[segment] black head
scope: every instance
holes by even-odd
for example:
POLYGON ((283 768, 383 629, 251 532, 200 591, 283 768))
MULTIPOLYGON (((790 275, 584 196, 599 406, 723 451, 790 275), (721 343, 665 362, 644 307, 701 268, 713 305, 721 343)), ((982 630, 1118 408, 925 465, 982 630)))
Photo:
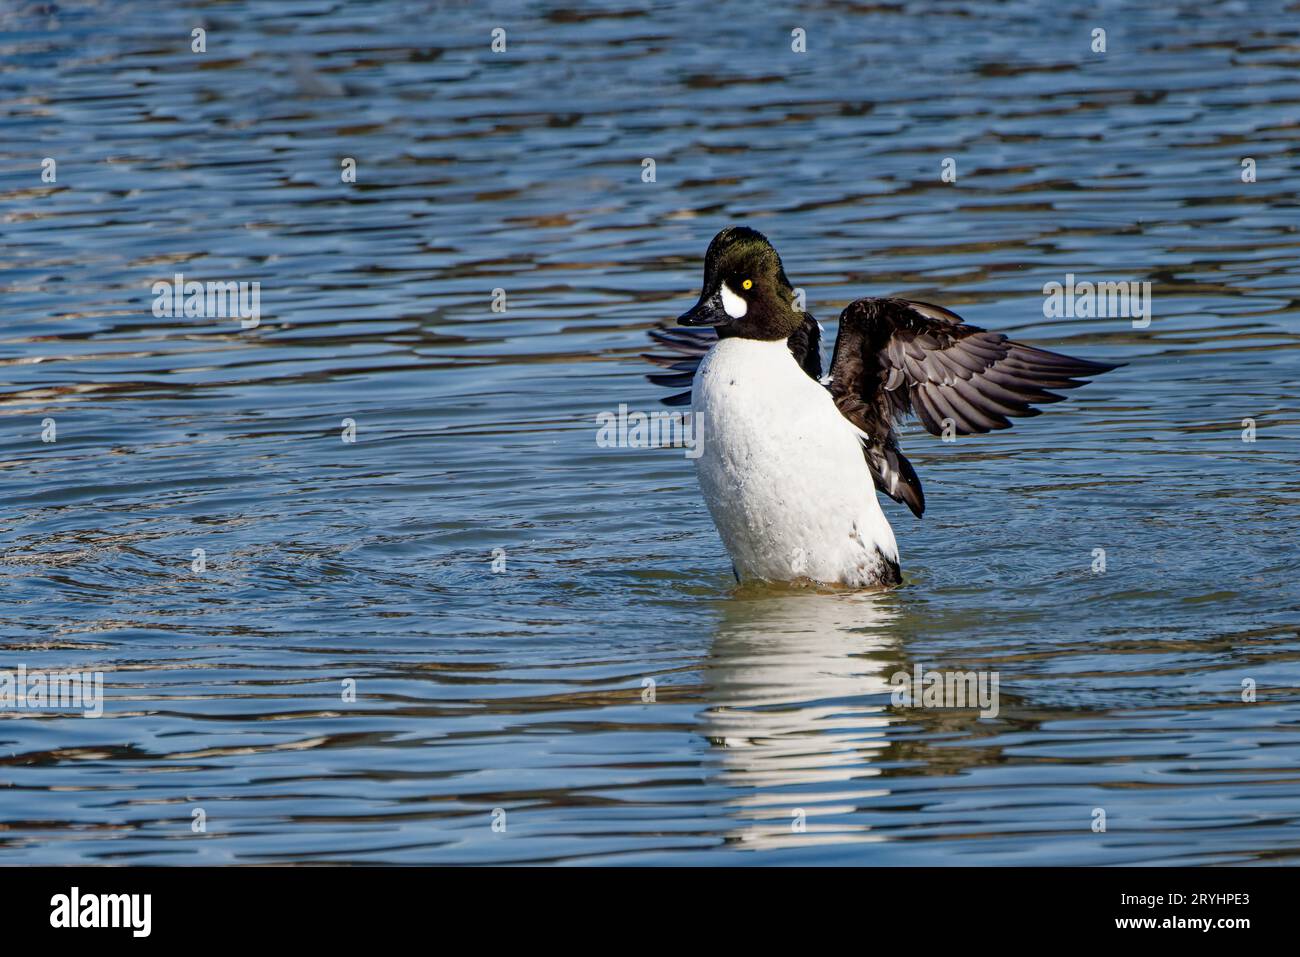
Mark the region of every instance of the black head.
POLYGON ((767 239, 761 233, 746 227, 727 227, 717 234, 709 245, 706 255, 703 287, 698 303, 676 320, 683 326, 715 326, 720 337, 734 336, 764 340, 786 339, 799 328, 803 320, 802 313, 793 307, 794 292, 784 272, 780 257, 767 239))

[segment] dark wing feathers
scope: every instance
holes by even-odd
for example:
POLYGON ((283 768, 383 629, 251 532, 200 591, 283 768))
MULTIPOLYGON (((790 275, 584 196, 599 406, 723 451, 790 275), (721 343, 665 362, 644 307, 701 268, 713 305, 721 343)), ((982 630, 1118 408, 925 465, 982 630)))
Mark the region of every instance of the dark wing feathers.
POLYGON ((804 313, 802 325, 786 341, 797 362, 812 379, 820 381, 822 374, 821 349, 821 327, 811 315, 804 313))
MULTIPOLYGON (((642 353, 642 357, 650 362, 667 368, 671 372, 651 374, 646 378, 654 384, 672 388, 688 387, 686 392, 678 393, 661 400, 665 405, 674 406, 690 405, 691 399, 690 387, 695 373, 704 356, 717 340, 717 333, 711 328, 658 327, 649 331, 650 337, 674 354, 670 355, 642 353)), ((812 316, 805 313, 802 325, 787 341, 792 355, 809 376, 819 381, 822 374, 820 346, 820 327, 812 316)))
MULTIPOLYGON (((642 357, 655 364, 668 368, 677 374, 653 374, 646 377, 653 383, 674 388, 689 387, 702 358, 717 340, 716 332, 711 328, 696 329, 661 327, 649 330, 649 336, 674 354, 662 355, 643 353, 642 357)), ((692 393, 688 390, 662 399, 663 404, 670 406, 690 405, 692 393)))
POLYGON ((854 301, 842 312, 831 371, 831 394, 843 414, 866 435, 866 455, 877 487, 921 516, 925 499, 915 472, 897 447, 896 423, 913 413, 930 433, 942 436, 946 421, 957 435, 980 434, 1011 427, 1010 417, 1030 417, 1041 413, 1031 403, 1041 405, 1063 400, 1051 389, 1069 389, 1084 384, 1082 377, 1099 375, 1118 366, 1073 358, 1015 342, 1001 334, 966 325, 960 317, 942 307, 904 300, 867 298, 854 301))
MULTIPOLYGON (((1001 334, 966 325, 960 317, 943 307, 900 299, 865 298, 852 302, 841 314, 831 370, 830 392, 841 413, 864 434, 864 453, 877 488, 921 516, 925 507, 920 478, 898 448, 896 426, 906 415, 915 415, 931 434, 943 435, 946 421, 957 435, 980 434, 1012 427, 1010 419, 1040 415, 1039 406, 1064 399, 1053 391, 1083 386, 1085 378, 1113 370, 1117 365, 1082 360, 1014 342, 1001 334)), ((669 371, 646 376, 655 385, 688 389, 661 400, 672 407, 691 404, 690 386, 701 360, 717 339, 715 330, 659 327, 648 334, 672 355, 643 354, 645 359, 669 371)), ((820 326, 806 313, 802 325, 788 341, 791 353, 811 378, 821 379, 820 326)))

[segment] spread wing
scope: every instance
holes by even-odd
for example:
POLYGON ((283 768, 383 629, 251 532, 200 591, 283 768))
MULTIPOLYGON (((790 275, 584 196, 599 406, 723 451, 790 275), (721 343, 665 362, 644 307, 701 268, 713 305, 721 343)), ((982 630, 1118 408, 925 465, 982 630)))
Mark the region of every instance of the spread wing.
POLYGON ((924 495, 912 466, 898 449, 895 425, 909 414, 914 414, 931 434, 942 435, 946 424, 957 435, 979 434, 1011 427, 1010 417, 1028 417, 1042 413, 1035 406, 1063 400, 1050 389, 1070 389, 1085 384, 1079 377, 1099 375, 1118 366, 1074 358, 1013 342, 1004 335, 965 324, 959 316, 938 306, 898 299, 863 298, 850 303, 842 313, 832 362, 830 392, 847 419, 866 434, 865 450, 876 487, 920 516, 924 509, 924 495))
POLYGON ((646 376, 654 384, 674 388, 687 387, 685 392, 680 392, 662 399, 663 404, 671 406, 689 405, 691 401, 691 386, 695 372, 704 356, 717 340, 716 331, 711 328, 683 328, 660 326, 649 331, 649 335, 657 343, 671 351, 670 355, 643 353, 642 357, 655 364, 666 367, 671 371, 646 376))
MULTIPOLYGON (((660 400, 666 405, 675 406, 689 405, 691 401, 690 387, 697 369, 704 356, 717 341, 716 331, 712 328, 692 328, 661 326, 649 331, 649 336, 672 353, 668 355, 646 353, 641 356, 654 364, 668 368, 670 372, 647 375, 650 382, 671 388, 686 388, 686 390, 660 400)), ((786 341, 792 354, 807 374, 815 380, 820 380, 822 373, 820 346, 820 327, 811 315, 804 313, 802 326, 786 341)))

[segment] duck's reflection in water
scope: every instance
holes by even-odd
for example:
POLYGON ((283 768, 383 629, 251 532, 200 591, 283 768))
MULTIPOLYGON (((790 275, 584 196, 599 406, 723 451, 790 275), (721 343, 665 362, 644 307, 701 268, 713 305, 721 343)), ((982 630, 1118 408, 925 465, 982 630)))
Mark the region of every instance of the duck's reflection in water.
POLYGON ((867 825, 848 820, 862 800, 889 793, 872 779, 880 774, 873 764, 887 744, 886 731, 894 719, 888 710, 892 665, 897 659, 889 628, 896 615, 896 598, 884 593, 742 592, 727 603, 704 675, 709 706, 701 713, 701 731, 716 748, 716 781, 735 791, 729 802, 739 827, 728 837, 756 848, 877 840, 867 825))

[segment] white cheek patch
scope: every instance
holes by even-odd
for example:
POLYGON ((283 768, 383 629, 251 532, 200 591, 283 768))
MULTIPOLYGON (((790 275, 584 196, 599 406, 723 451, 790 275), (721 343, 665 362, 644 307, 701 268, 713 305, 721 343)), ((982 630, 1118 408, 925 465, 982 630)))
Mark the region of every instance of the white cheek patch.
POLYGON ((723 283, 720 290, 724 309, 728 316, 734 319, 744 317, 747 312, 747 302, 733 291, 727 284, 723 283))

